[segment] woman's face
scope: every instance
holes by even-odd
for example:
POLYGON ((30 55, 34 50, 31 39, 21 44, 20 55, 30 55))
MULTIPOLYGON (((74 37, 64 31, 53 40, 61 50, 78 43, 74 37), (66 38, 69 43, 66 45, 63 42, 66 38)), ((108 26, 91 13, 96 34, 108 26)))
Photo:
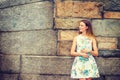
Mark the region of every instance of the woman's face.
POLYGON ((80 24, 79 28, 80 32, 85 32, 88 28, 84 22, 80 22, 80 24))

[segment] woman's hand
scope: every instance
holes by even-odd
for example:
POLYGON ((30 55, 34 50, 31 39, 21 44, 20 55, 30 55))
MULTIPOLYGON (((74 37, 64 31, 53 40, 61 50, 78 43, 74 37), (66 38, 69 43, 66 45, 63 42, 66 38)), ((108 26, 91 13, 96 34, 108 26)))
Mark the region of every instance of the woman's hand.
POLYGON ((86 54, 91 51, 87 49, 84 49, 80 51, 83 53, 87 53, 86 54))
POLYGON ((88 54, 84 53, 80 54, 83 56, 81 57, 88 58, 89 57, 88 54))
POLYGON ((80 54, 79 56, 81 56, 85 58, 88 58, 89 57, 88 54, 84 53, 80 51, 79 55, 80 54))

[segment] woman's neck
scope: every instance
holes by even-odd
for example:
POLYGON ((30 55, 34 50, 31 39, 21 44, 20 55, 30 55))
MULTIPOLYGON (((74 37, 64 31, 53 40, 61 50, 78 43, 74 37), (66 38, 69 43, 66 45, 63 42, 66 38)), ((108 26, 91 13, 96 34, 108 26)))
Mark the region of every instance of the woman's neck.
POLYGON ((82 34, 80 35, 87 36, 86 32, 82 32, 82 34))

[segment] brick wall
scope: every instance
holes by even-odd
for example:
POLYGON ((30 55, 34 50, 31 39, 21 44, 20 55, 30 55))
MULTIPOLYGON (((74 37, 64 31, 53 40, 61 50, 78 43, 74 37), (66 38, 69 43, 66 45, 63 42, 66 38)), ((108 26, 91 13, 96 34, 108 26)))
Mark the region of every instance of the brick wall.
POLYGON ((93 27, 93 31, 96 37, 97 37, 99 52, 99 57, 95 57, 100 73, 101 77, 98 79, 93 79, 96 80, 119 80, 120 78, 120 22, 120 13, 119 0, 83 0, 23 0, 25 1, 19 0, 13 0, 15 1, 9 0, 0 0, 0 80, 74 80, 70 78, 70 74, 71 68, 74 58, 70 56, 70 50, 73 38, 77 35, 78 35, 77 31, 78 27, 78 21, 85 19, 91 20, 93 27))

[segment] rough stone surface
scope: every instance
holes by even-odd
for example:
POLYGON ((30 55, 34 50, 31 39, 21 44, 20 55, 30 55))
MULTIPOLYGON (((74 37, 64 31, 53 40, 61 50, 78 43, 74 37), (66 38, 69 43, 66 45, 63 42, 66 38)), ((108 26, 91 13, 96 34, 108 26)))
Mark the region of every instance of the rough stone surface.
POLYGON ((52 28, 53 24, 53 15, 52 4, 49 2, 37 2, 39 3, 25 4, 27 5, 15 6, 10 8, 2 9, 0 11, 0 31, 12 31, 27 30, 31 30, 44 29, 48 29, 52 28))
POLYGON ((116 49, 117 49, 117 46, 118 42, 117 38, 113 37, 96 37, 98 44, 98 48, 101 49, 110 49, 108 50, 113 49, 111 50, 116 49))
POLYGON ((20 71, 20 56, 18 55, 2 55, 1 62, 1 72, 14 73, 19 73, 20 71))
POLYGON ((120 73, 120 58, 105 58, 99 57, 95 59, 97 60, 96 61, 98 65, 99 71, 102 75, 120 75, 119 71, 120 73))
POLYGON ((69 16, 76 17, 81 17, 96 18, 101 18, 101 17, 100 11, 99 6, 100 8, 99 3, 95 2, 85 2, 77 1, 73 1, 73 3, 70 1, 62 1, 64 2, 60 1, 56 1, 56 10, 55 8, 56 12, 56 17, 71 17, 69 16), (65 7, 71 7, 69 9, 65 7), (87 6, 84 6, 85 5, 87 6))
POLYGON ((66 40, 71 41, 75 38, 74 37, 78 35, 78 32, 74 30, 73 31, 71 30, 72 31, 66 30, 64 31, 60 30, 62 31, 58 31, 58 40, 61 41, 66 40))
POLYGON ((63 56, 67 55, 70 56, 70 52, 72 44, 72 42, 70 41, 61 41, 59 42, 58 43, 58 50, 57 54, 60 55, 65 55, 63 56))
POLYGON ((105 12, 104 14, 104 18, 111 18, 120 19, 120 12, 105 12))
POLYGON ((98 43, 98 48, 101 49, 107 49, 112 50, 117 49, 117 44, 116 43, 112 43, 106 42, 108 43, 104 43, 100 42, 102 43, 98 43))
POLYGON ((30 73, 34 74, 32 73, 47 74, 69 74, 70 72, 71 65, 72 61, 72 58, 68 57, 64 57, 50 56, 24 56, 23 54, 22 59, 22 71, 21 69, 22 73, 30 73))
POLYGON ((54 75, 38 75, 26 74, 22 74, 21 76, 21 80, 73 80, 75 79, 70 79, 70 76, 66 76, 54 75))
MULTIPOLYGON (((73 60, 73 58, 67 57, 60 57, 52 56, 54 57, 50 56, 52 57, 43 56, 45 57, 35 56, 23 56, 22 61, 22 73, 33 73, 48 74, 70 74, 71 67, 73 60), (37 63, 34 63, 35 62, 37 63)), ((119 70, 120 72, 120 65, 119 63, 120 59, 118 58, 108 58, 96 57, 96 62, 97 62, 100 73, 100 74, 105 75, 120 75, 119 70)))
POLYGON ((93 30, 93 31, 96 36, 110 36, 119 37, 120 35, 120 20, 115 20, 111 19, 107 20, 109 19, 105 19, 103 20, 92 20, 93 30))
MULTIPOLYGON (((74 79, 70 78, 70 75, 42 75, 28 74, 21 74, 21 76, 20 80, 76 80, 78 79, 74 79)), ((101 75, 101 77, 97 79, 92 79, 95 80, 104 80, 104 79, 101 75)))
POLYGON ((106 76, 106 80, 119 80, 120 78, 119 74, 118 76, 106 76))
POLYGON ((113 37, 96 37, 96 38, 98 42, 102 42, 107 43, 107 42, 112 43, 117 43, 118 42, 117 38, 113 37))
POLYGON ((22 31, 18 32, 2 32, 0 36, 0 53, 7 54, 32 54, 47 55, 55 55, 56 53, 57 40, 55 39, 57 39, 56 32, 52 30, 41 30, 37 31, 26 31, 20 32, 22 31))
MULTIPOLYGON (((78 29, 79 25, 79 21, 84 20, 81 18, 56 18, 55 21, 55 28, 58 29, 78 29)), ((84 17, 84 19, 85 19, 85 18, 84 17)), ((87 18, 87 20, 88 20, 88 19, 87 18)))
POLYGON ((119 57, 120 59, 120 50, 99 50, 99 56, 104 57, 119 57))
POLYGON ((17 6, 26 4, 30 3, 28 4, 33 3, 43 1, 53 1, 51 0, 0 0, 0 7, 1 9, 4 8, 13 6, 17 6))
POLYGON ((105 3, 104 10, 111 11, 120 11, 120 0, 109 0, 109 1, 105 3))
POLYGON ((18 74, 0 74, 0 80, 18 80, 18 74))

